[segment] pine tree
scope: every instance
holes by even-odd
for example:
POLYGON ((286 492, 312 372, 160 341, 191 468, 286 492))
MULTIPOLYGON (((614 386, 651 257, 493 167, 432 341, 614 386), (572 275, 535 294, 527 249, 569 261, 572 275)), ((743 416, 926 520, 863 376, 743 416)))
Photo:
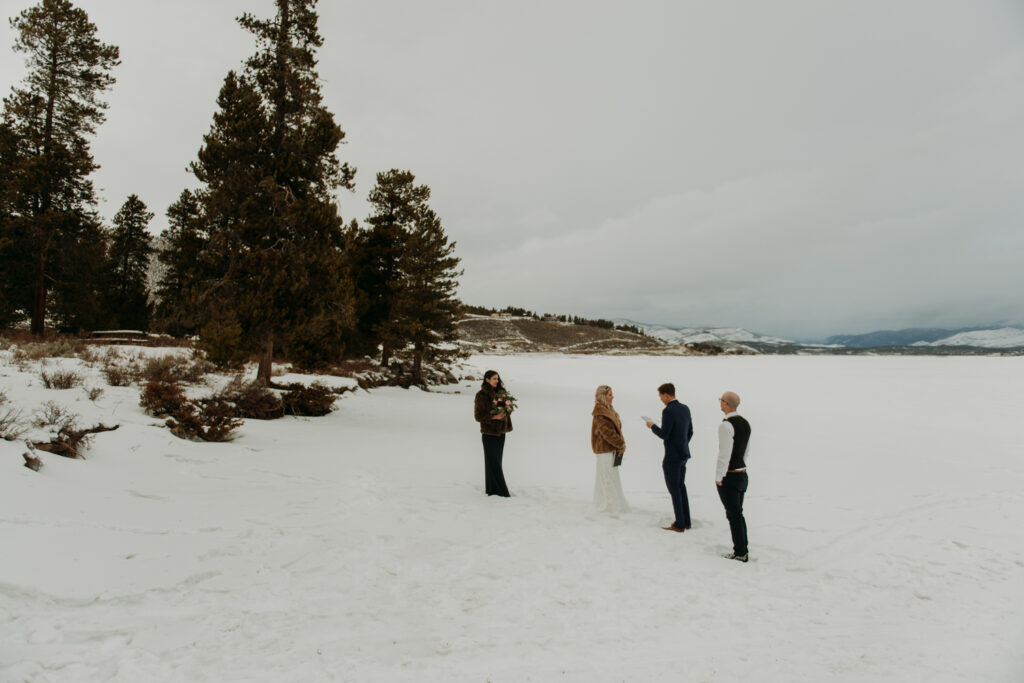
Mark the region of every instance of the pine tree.
POLYGON ((395 309, 397 299, 400 293, 402 274, 400 262, 407 247, 407 242, 418 213, 425 208, 431 192, 426 186, 417 187, 414 183, 415 177, 411 172, 393 169, 376 175, 377 183, 367 197, 374 211, 367 219, 370 228, 359 244, 362 263, 356 279, 357 290, 365 293, 367 303, 361 314, 358 326, 374 341, 373 346, 381 346, 381 363, 388 366, 394 349, 403 347, 408 335, 395 309))
POLYGON ((78 268, 61 272, 60 266, 81 265, 66 257, 91 237, 98 222, 92 209, 96 201, 89 176, 96 168, 87 140, 105 119, 106 103, 99 98, 115 81, 110 72, 119 62, 118 47, 101 43, 86 13, 66 0, 44 0, 10 21, 17 34, 13 50, 25 53, 28 73, 20 86, 4 99, 3 124, 15 148, 4 153, 3 167, 6 214, 3 231, 20 263, 32 266, 26 275, 32 284, 31 301, 16 301, 15 306, 30 311, 32 333, 43 335, 49 290, 66 285, 79 289, 82 283, 71 280, 78 268))
POLYGON ((462 271, 457 270, 460 259, 454 255, 455 243, 449 241, 435 212, 425 206, 418 211, 399 266, 403 277, 396 308, 396 315, 412 349, 413 357, 413 382, 424 384, 422 361, 450 360, 458 355, 456 322, 459 305, 455 292, 462 271))
POLYGON ((189 190, 184 190, 176 202, 167 209, 168 228, 161 233, 162 248, 157 251, 157 258, 165 268, 157 283, 156 295, 157 303, 155 312, 159 328, 163 331, 176 336, 194 334, 197 330, 195 313, 191 298, 198 283, 204 279, 202 255, 209 242, 198 196, 189 190))
POLYGON ((152 250, 152 239, 146 228, 154 216, 136 194, 131 194, 114 217, 108 241, 107 270, 109 277, 106 300, 108 309, 114 318, 114 324, 120 328, 148 330, 152 312, 150 303, 147 278, 152 250))
POLYGON ((422 362, 428 360, 449 358, 454 354, 455 320, 460 305, 454 295, 457 284, 459 258, 453 256, 455 244, 448 241, 438 216, 429 206, 430 187, 416 184, 412 172, 393 169, 377 175, 377 183, 368 198, 375 212, 366 220, 371 226, 359 243, 362 267, 356 279, 359 289, 366 292, 368 299, 358 324, 382 346, 382 363, 387 365, 393 352, 411 347, 413 359, 413 381, 423 383, 422 362))
POLYGON ((316 0, 276 0, 277 14, 273 19, 260 20, 247 13, 238 22, 257 37, 258 49, 241 74, 229 73, 218 99, 219 110, 192 170, 205 187, 198 193, 210 240, 202 256, 212 275, 198 285, 196 301, 202 321, 201 336, 207 348, 220 358, 238 359, 256 351, 261 356, 257 378, 270 381, 274 348, 282 349, 306 363, 322 362, 341 356, 340 339, 351 315, 342 256, 343 239, 340 216, 330 194, 340 187, 351 188, 355 171, 339 161, 335 153, 345 136, 322 103, 314 51, 323 44, 317 29, 316 0))
POLYGON ((111 324, 112 318, 104 303, 104 297, 108 284, 106 276, 106 234, 99 218, 93 212, 83 215, 73 229, 65 232, 55 244, 50 264, 53 281, 51 300, 47 310, 47 317, 53 319, 59 332, 79 334, 86 330, 100 329, 111 324))

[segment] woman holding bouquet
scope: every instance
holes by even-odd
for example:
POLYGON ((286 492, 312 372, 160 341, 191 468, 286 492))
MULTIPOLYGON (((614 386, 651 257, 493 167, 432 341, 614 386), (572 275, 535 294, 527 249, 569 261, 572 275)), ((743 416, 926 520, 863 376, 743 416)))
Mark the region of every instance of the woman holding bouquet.
POLYGON ((509 413, 514 409, 514 398, 506 390, 497 372, 489 369, 485 374, 481 388, 475 397, 474 414, 475 418, 480 424, 484 451, 486 488, 487 495, 510 496, 502 470, 502 462, 505 434, 513 429, 509 413))
POLYGON ((595 394, 595 403, 592 413, 592 449, 596 456, 596 473, 593 508, 595 512, 605 512, 616 515, 630 511, 623 493, 616 460, 620 462, 626 446, 622 432, 621 418, 612 405, 614 396, 610 386, 602 385, 597 388, 595 394))

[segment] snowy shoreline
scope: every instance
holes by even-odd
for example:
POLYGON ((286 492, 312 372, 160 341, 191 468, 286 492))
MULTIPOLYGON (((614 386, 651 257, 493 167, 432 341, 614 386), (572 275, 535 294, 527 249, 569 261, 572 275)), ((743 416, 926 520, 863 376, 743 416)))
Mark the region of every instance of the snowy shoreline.
POLYGON ((48 400, 66 403, 86 421, 119 422, 119 431, 98 435, 84 462, 47 456, 39 473, 21 467, 22 442, 0 442, 0 547, 0 679, 16 681, 545 681, 733 681, 1012 681, 1024 679, 1024 552, 1014 546, 1024 508, 1024 465, 1012 426, 1024 407, 1024 361, 1018 358, 742 357, 677 358, 531 355, 472 358, 472 367, 499 370, 521 405, 506 448, 506 478, 515 497, 501 501, 482 495, 482 455, 471 408, 476 381, 434 392, 388 388, 345 394, 329 417, 247 421, 231 444, 202 444, 179 440, 139 408, 137 387, 108 387, 95 403, 80 391, 42 389, 38 364, 21 373, 0 356, 0 391, 30 410, 48 400), (754 430, 747 509, 752 561, 746 566, 719 558, 729 547, 728 526, 712 485, 717 397, 725 388, 739 392, 754 430), (693 412, 696 431, 688 477, 694 530, 678 536, 657 529, 671 514, 660 471, 660 442, 646 432, 638 415, 659 412, 655 386, 673 380, 693 412), (634 512, 617 519, 588 517, 594 466, 587 441, 593 388, 613 385, 628 445, 621 478, 634 512))

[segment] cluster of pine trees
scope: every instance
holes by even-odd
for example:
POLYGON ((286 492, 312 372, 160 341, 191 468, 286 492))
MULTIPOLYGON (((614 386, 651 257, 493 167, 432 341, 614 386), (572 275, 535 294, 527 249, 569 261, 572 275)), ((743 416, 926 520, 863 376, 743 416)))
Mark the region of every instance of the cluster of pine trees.
POLYGON ((133 193, 107 227, 97 214, 90 140, 105 119, 104 93, 112 87, 120 50, 101 42, 86 13, 66 0, 43 0, 11 20, 18 35, 13 49, 26 54, 27 74, 4 100, 0 129, 0 325, 5 327, 29 320, 33 334, 42 335, 49 323, 74 332, 113 326, 195 336, 213 361, 230 366, 258 356, 258 378, 269 379, 275 354, 310 368, 353 356, 380 353, 384 364, 397 354, 412 357, 414 378, 422 382, 422 362, 449 358, 456 333, 458 259, 437 215, 429 206, 430 190, 406 170, 379 173, 369 197, 373 211, 364 224, 343 222, 333 193, 354 188, 355 170, 337 156, 345 134, 323 102, 315 52, 322 46, 315 0, 276 0, 276 16, 265 20, 246 13, 237 22, 255 38, 257 49, 240 70, 226 74, 209 130, 190 169, 199 187, 184 191, 167 210, 168 227, 155 246, 147 227, 155 214, 133 193), (161 273, 151 292, 147 281, 153 266, 161 273))

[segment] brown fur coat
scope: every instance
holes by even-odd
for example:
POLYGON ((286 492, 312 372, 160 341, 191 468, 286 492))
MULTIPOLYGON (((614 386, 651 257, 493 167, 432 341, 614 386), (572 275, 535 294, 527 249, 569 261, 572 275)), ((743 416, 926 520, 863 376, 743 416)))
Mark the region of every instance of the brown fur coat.
POLYGON ((626 446, 622 432, 622 427, 620 418, 609 406, 596 402, 593 411, 592 431, 591 432, 593 453, 621 452, 625 451, 626 446))
POLYGON ((507 413, 503 420, 494 420, 491 411, 494 405, 495 391, 488 386, 476 394, 474 406, 474 417, 480 424, 480 433, 495 436, 499 436, 513 430, 511 417, 507 413))

